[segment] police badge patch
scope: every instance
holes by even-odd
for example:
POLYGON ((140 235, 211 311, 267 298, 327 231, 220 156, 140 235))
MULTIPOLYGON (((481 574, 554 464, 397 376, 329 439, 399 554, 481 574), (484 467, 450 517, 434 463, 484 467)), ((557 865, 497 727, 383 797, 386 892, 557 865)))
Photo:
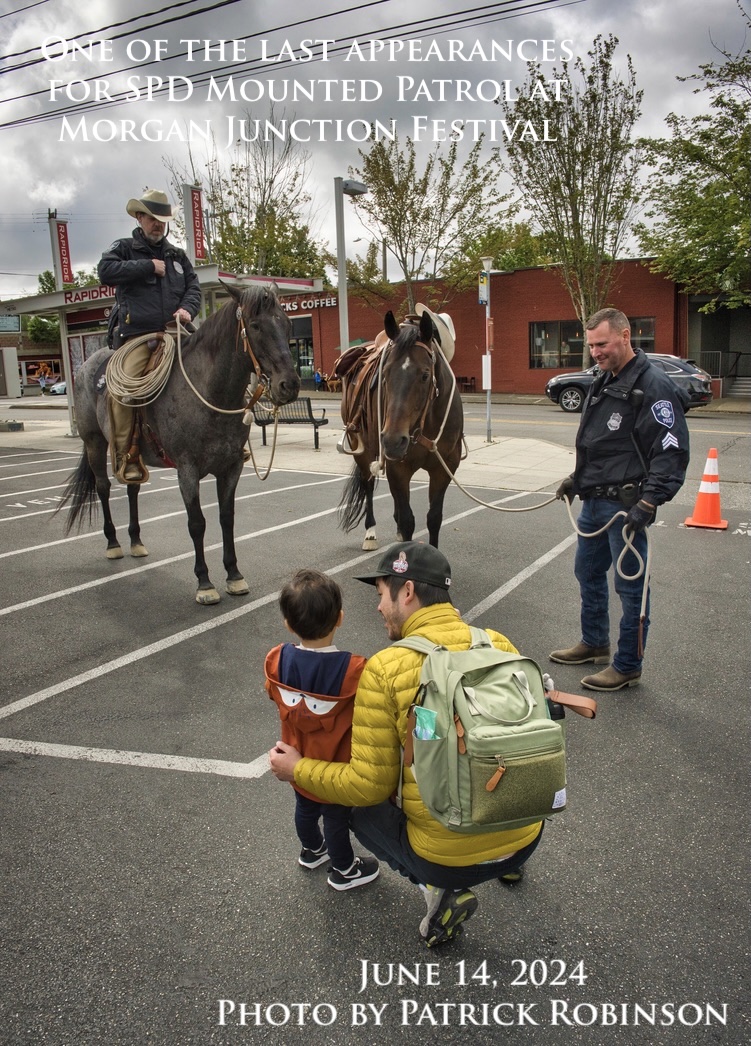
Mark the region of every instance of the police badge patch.
POLYGON ((607 423, 607 427, 612 431, 617 431, 620 427, 623 420, 623 416, 619 412, 614 412, 609 419, 607 423))
POLYGON ((668 428, 672 428, 675 420, 673 405, 670 401, 662 400, 653 404, 652 409, 653 416, 658 423, 668 428))

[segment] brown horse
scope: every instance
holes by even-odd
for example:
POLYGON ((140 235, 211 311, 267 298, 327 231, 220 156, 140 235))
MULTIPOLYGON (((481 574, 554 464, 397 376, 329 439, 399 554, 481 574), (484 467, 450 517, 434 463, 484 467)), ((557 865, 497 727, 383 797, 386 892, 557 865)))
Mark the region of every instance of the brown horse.
POLYGON ((339 507, 339 526, 349 533, 364 517, 366 529, 363 550, 377 549, 373 496, 376 474, 384 469, 393 500, 398 540, 412 540, 416 521, 410 505, 410 482, 414 473, 423 468, 429 476, 427 524, 430 544, 437 546, 442 521, 445 493, 463 454, 463 409, 452 371, 442 352, 430 316, 424 312, 419 321, 398 325, 391 311, 385 317, 384 329, 389 342, 380 348, 377 341, 343 377, 342 417, 346 427, 341 449, 354 455, 354 467, 339 507))

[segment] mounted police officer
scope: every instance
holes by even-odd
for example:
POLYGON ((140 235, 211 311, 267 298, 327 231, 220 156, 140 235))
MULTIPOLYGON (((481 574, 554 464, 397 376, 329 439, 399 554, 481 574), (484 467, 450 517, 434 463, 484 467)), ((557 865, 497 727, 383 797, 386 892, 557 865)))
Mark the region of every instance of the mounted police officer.
MULTIPOLYGON (((576 439, 576 467, 572 476, 566 478, 555 493, 559 499, 580 496, 583 504, 577 528, 588 535, 603 528, 619 510, 626 509, 627 534, 645 563, 648 543, 644 529, 654 521, 657 508, 672 499, 683 484, 689 459, 689 437, 685 418, 686 394, 650 362, 644 352, 631 346, 629 321, 623 313, 610 307, 596 312, 586 324, 587 345, 601 373, 595 380, 585 402, 576 439)), ((644 579, 632 552, 627 553, 613 580, 622 605, 619 640, 611 662, 608 608, 608 571, 625 547, 622 516, 599 536, 579 536, 574 569, 581 591, 581 641, 571 648, 553 651, 549 659, 562 664, 608 664, 606 668, 581 680, 582 686, 598 691, 615 691, 639 683, 649 623, 649 597, 640 636, 640 624, 644 579)))
MULTIPOLYGON (((115 350, 131 339, 163 331, 176 317, 183 323, 191 323, 201 307, 201 292, 198 278, 185 252, 166 240, 167 225, 173 214, 166 194, 159 190, 147 190, 140 199, 129 199, 126 210, 138 223, 131 237, 116 240, 103 254, 97 272, 102 283, 116 288, 116 304, 110 326, 110 344, 115 350)), ((122 483, 142 482, 149 476, 137 457, 130 458, 134 410, 110 398, 110 408, 113 425, 112 444, 115 450, 115 474, 122 483)), ((162 340, 142 341, 127 356, 122 366, 129 375, 137 376, 143 373, 154 350, 162 340)))

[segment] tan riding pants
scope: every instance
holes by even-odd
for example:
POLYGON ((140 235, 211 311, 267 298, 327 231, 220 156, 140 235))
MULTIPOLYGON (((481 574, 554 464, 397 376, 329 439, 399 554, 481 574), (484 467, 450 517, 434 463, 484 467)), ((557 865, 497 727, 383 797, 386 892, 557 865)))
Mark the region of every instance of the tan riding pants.
MULTIPOLYGON (((118 466, 122 457, 128 453, 131 443, 134 415, 134 408, 121 404, 110 396, 109 401, 110 416, 112 428, 111 433, 111 446, 114 451, 118 466)), ((127 353, 121 367, 129 377, 137 377, 143 375, 152 353, 148 341, 143 343, 127 353)))

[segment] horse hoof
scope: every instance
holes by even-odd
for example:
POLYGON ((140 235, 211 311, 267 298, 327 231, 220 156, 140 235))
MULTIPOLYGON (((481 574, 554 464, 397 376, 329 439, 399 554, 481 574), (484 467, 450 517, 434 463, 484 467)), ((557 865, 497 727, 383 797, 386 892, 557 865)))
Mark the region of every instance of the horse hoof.
POLYGON ((130 552, 131 557, 138 558, 142 558, 148 556, 148 551, 143 544, 138 543, 138 544, 131 545, 130 552))
POLYGON ((235 596, 244 595, 249 593, 249 587, 247 581, 243 578, 232 580, 227 580, 225 588, 228 594, 235 596))
POLYGON ((208 589, 199 589, 196 594, 196 602, 202 605, 212 605, 220 602, 221 597, 218 591, 214 588, 208 589))
POLYGON ((379 546, 376 536, 367 536, 363 542, 362 546, 362 550, 366 551, 370 551, 377 550, 379 546))
POLYGON ((106 552, 106 557, 111 560, 115 560, 123 558, 124 554, 122 549, 118 544, 117 546, 109 547, 106 552))

